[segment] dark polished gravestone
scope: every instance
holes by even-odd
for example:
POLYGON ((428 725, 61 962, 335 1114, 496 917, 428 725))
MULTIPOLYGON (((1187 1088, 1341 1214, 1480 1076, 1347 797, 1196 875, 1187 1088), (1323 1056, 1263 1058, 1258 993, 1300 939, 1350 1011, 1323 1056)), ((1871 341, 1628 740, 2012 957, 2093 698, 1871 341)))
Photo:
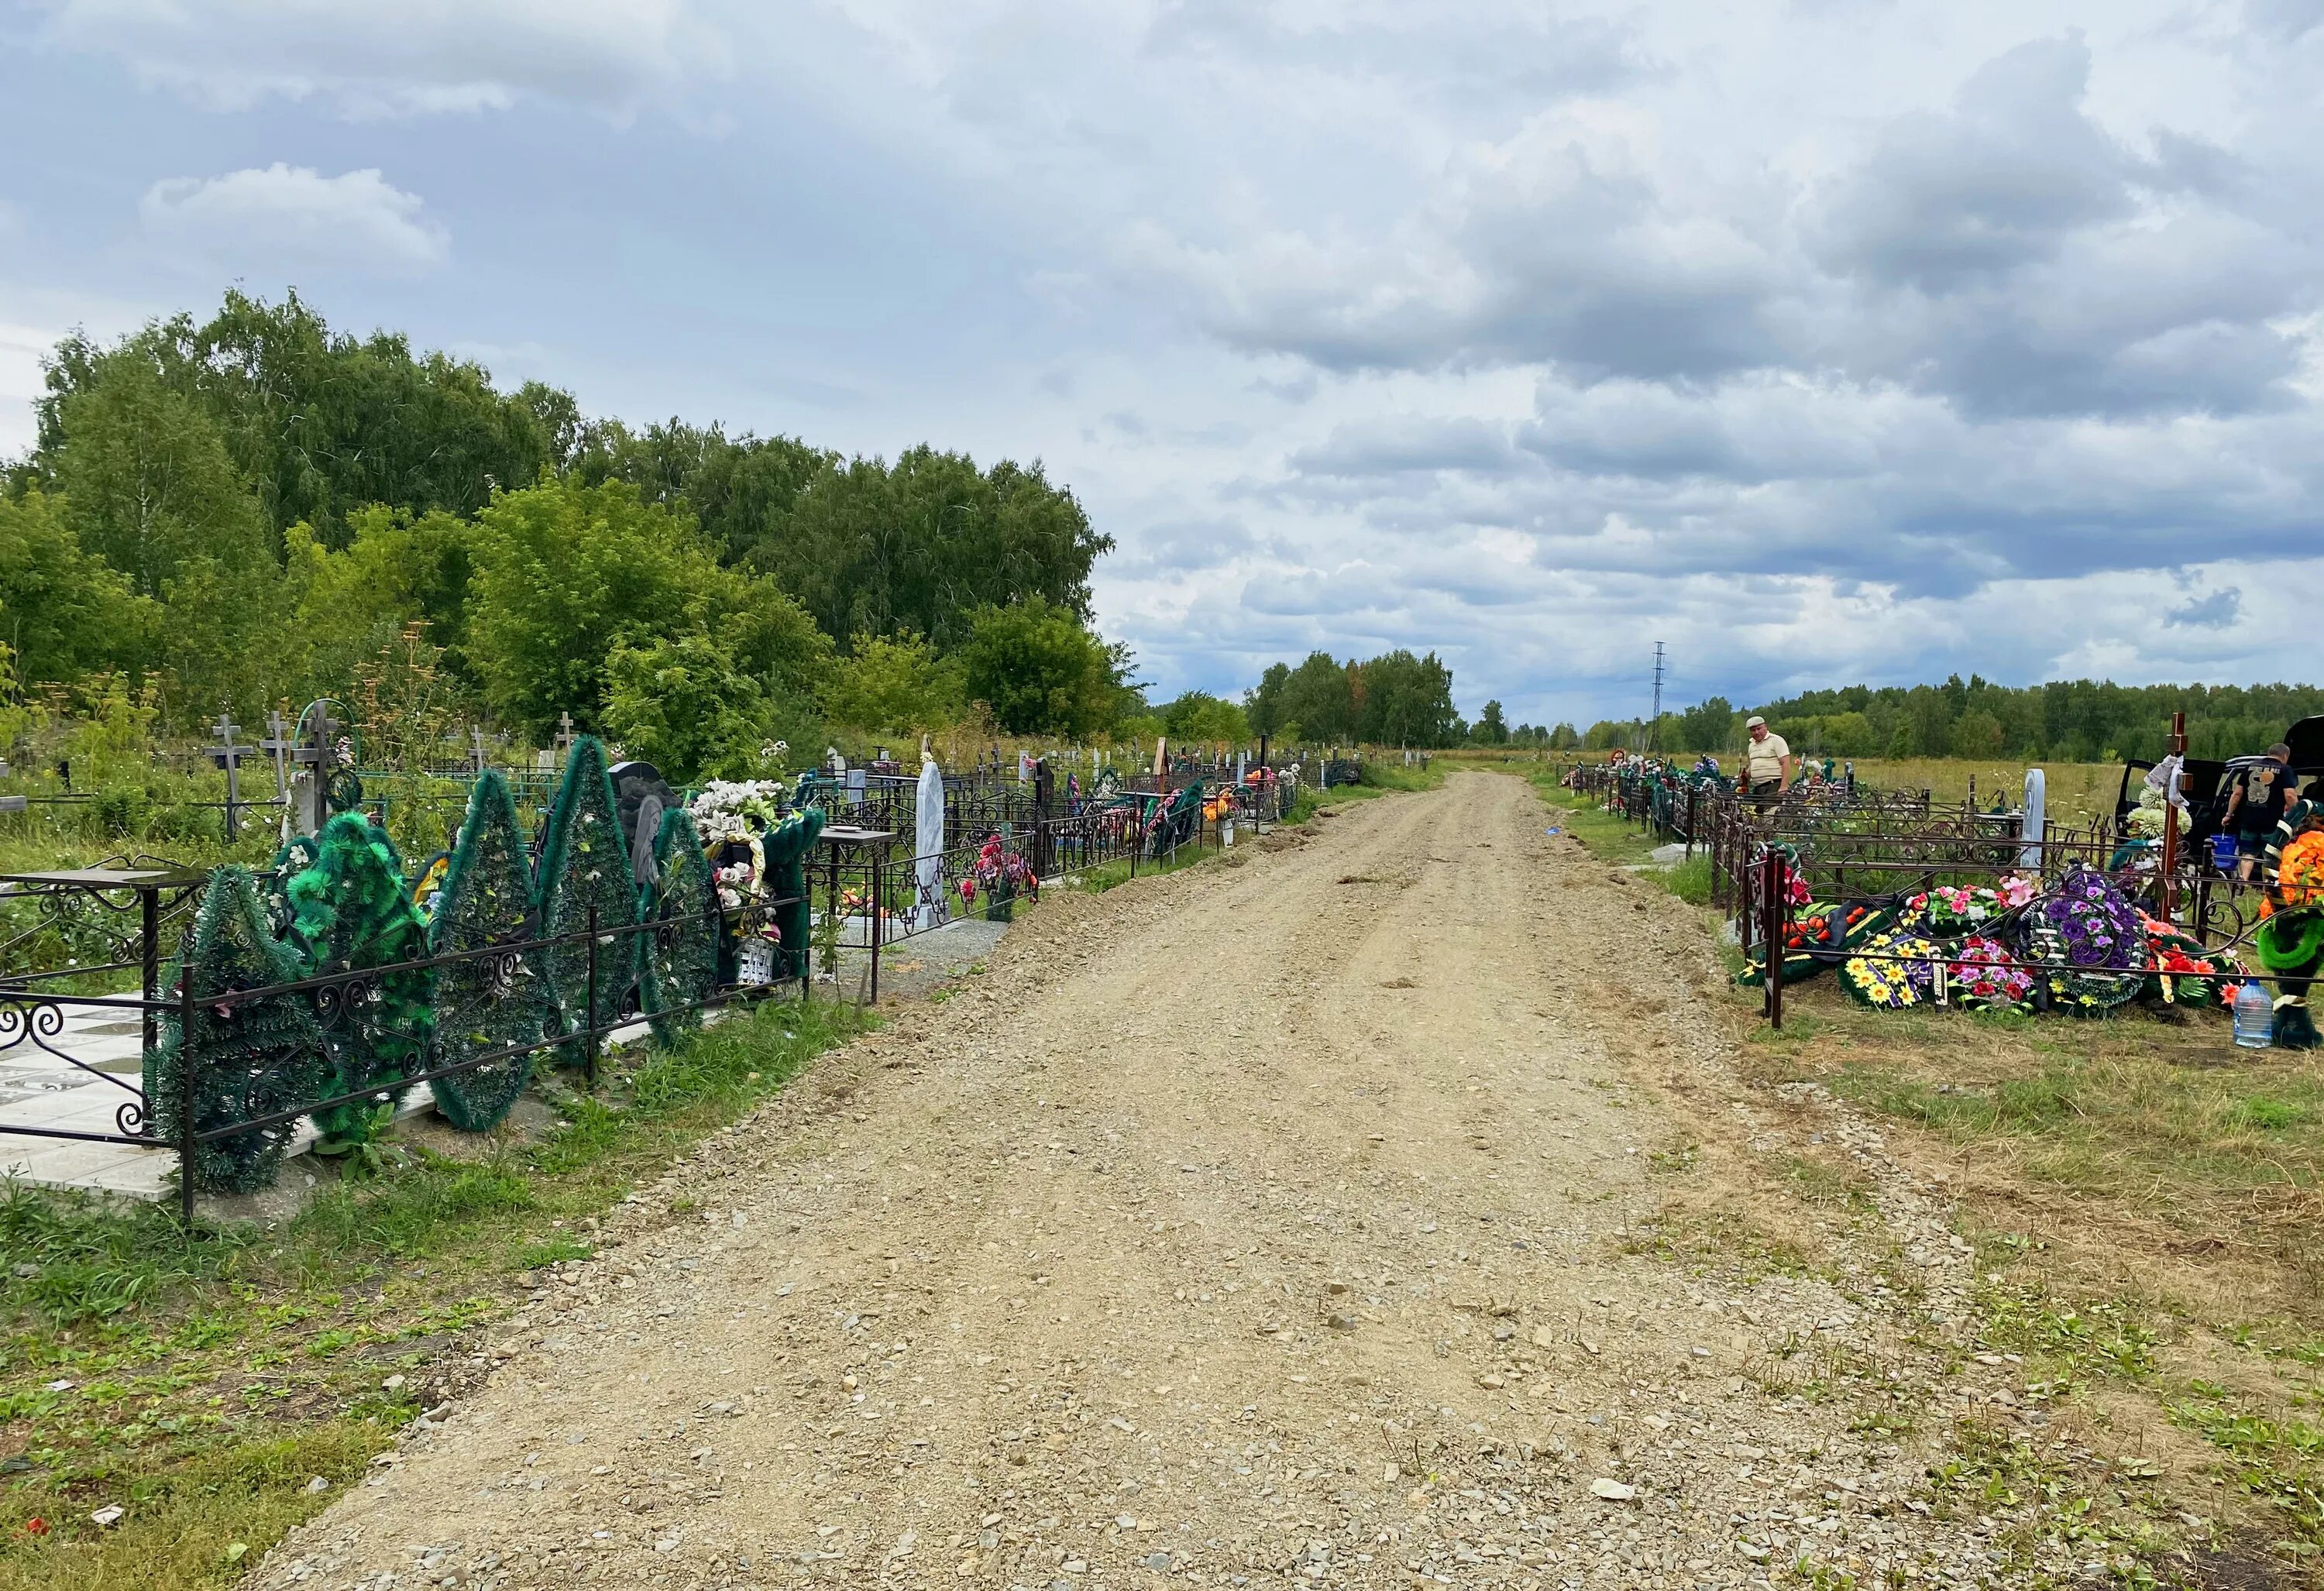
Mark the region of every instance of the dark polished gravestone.
POLYGON ((613 789, 620 832, 632 857, 638 884, 652 882, 651 848, 662 813, 683 805, 680 796, 649 761, 632 759, 614 764, 608 771, 613 789), (641 814, 650 826, 641 828, 641 814))

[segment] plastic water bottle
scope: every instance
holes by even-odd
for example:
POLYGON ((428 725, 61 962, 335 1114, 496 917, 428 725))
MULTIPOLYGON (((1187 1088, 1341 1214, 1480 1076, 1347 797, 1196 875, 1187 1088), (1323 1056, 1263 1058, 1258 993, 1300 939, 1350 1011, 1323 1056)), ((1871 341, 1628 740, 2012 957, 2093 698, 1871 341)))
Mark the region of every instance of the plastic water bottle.
POLYGON ((2257 980, 2246 980, 2238 990, 2233 1002, 2232 1019, 2234 1043, 2238 1047, 2258 1049, 2271 1047, 2273 1014, 2273 1002, 2257 980))

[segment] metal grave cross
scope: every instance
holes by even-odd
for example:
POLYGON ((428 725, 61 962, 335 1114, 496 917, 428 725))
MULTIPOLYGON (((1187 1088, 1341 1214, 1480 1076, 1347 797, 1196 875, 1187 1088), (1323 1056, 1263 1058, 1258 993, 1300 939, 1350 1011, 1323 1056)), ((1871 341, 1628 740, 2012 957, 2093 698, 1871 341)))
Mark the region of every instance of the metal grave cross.
POLYGON ((575 740, 574 723, 568 712, 560 712, 558 731, 555 740, 559 757, 560 767, 568 758, 575 740))
POLYGON ((479 777, 488 766, 488 761, 484 740, 480 727, 472 727, 470 740, 471 745, 472 773, 479 777))
POLYGON ((288 785, 286 756, 294 748, 289 737, 289 728, 279 711, 271 710, 268 716, 268 737, 260 742, 258 749, 271 755, 274 764, 277 801, 286 798, 288 785))
POLYGON ((242 728, 233 722, 223 706, 219 718, 211 727, 218 737, 219 745, 207 749, 210 760, 225 771, 226 790, 224 822, 226 836, 231 840, 237 835, 241 805, 238 781, 240 759, 253 752, 255 748, 235 744, 235 739, 242 728))

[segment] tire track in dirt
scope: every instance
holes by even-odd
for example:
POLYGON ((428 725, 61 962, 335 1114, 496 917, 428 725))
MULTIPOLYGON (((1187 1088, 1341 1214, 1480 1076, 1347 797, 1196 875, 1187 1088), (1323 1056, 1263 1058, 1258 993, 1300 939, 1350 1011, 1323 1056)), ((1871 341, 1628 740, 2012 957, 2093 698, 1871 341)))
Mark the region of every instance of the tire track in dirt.
MULTIPOLYGON (((1910 1327, 1809 1275, 1698 1273, 1630 1249, 1662 1199, 1648 1161, 1689 1132, 1658 1087, 1716 1084, 1725 1052, 1698 992, 1716 966, 1698 925, 1647 906, 1648 889, 1543 832, 1541 805, 1520 781, 1470 773, 1436 792, 1348 807, 1304 837, 1103 897, 1045 901, 948 1002, 908 1008, 620 1210, 593 1259, 570 1263, 485 1353, 492 1377, 441 1421, 423 1421, 366 1483, 272 1552, 263 1586, 871 1585, 1718 1585, 1759 1583, 1797 1551, 1967 1584, 1992 1558, 1976 1536, 1914 1513, 1922 1458, 1831 1408, 1763 1385, 1768 1347, 1794 1333, 1858 1365, 1910 1327)), ((1714 1102, 1705 1117, 1742 1136, 1759 1126, 1714 1102)))

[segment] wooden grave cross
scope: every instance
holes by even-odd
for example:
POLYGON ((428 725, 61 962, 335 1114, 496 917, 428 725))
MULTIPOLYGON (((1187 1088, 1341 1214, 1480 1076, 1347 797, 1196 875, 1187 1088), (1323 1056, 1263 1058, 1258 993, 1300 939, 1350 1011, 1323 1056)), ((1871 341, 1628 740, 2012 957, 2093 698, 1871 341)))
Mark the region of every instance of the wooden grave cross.
POLYGON ((290 752, 291 760, 308 768, 311 781, 309 812, 311 823, 303 832, 318 834, 329 817, 328 775, 337 757, 334 738, 340 726, 330 715, 327 704, 320 701, 312 704, 315 714, 312 742, 293 743, 290 752))

